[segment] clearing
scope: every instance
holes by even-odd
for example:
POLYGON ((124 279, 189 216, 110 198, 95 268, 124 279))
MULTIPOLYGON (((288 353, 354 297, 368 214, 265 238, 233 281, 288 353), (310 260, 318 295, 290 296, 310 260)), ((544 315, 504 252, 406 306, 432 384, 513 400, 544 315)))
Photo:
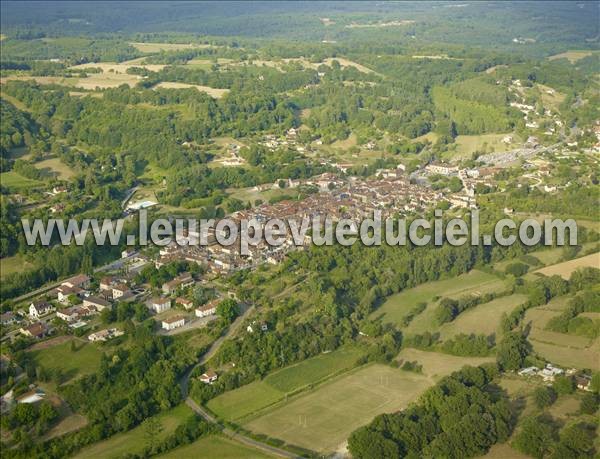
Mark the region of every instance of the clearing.
POLYGON ((206 86, 175 82, 161 82, 156 85, 155 88, 182 89, 192 88, 196 88, 198 91, 205 92, 209 95, 214 98, 220 98, 229 92, 229 89, 223 89, 213 88, 206 86))
MULTIPOLYGON (((130 431, 117 434, 80 451, 75 457, 80 459, 93 458, 97 459, 121 457, 127 454, 140 454, 147 443, 145 426, 142 423, 130 431)), ((157 442, 164 440, 167 436, 174 432, 177 426, 184 422, 188 417, 192 416, 193 412, 186 404, 181 404, 163 413, 158 413, 155 417, 163 427, 162 431, 158 434, 157 442)))
POLYGON ((48 175, 63 180, 70 180, 76 175, 72 168, 71 168, 60 160, 59 158, 50 158, 34 163, 34 167, 44 172, 48 175))
POLYGON ((203 437, 188 445, 183 446, 156 457, 163 459, 175 459, 201 457, 208 458, 233 459, 243 458, 248 459, 260 459, 272 457, 265 453, 234 441, 221 435, 212 435, 203 437))
POLYGON ((3 278, 8 275, 14 273, 22 272, 34 265, 27 261, 20 255, 15 255, 8 257, 0 258, 0 278, 3 278))
POLYGON ((247 423, 243 426, 253 431, 281 439, 290 444, 296 445, 326 454, 336 451, 346 440, 351 432, 357 428, 368 423, 378 414, 397 411, 403 409, 417 398, 424 390, 433 385, 433 381, 425 376, 379 364, 372 364, 360 368, 274 409, 266 414, 247 423))

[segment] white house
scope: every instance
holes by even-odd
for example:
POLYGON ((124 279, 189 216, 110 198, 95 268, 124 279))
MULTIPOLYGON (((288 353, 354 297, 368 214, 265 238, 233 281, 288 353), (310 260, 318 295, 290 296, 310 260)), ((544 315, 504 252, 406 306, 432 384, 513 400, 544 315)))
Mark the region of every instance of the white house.
POLYGON ((93 308, 100 312, 105 309, 111 307, 111 304, 107 301, 103 299, 94 296, 90 296, 83 299, 83 307, 93 308))
POLYGON ((545 368, 540 371, 539 374, 543 379, 545 381, 553 381, 555 378, 555 376, 560 375, 564 373, 564 370, 561 369, 553 366, 552 364, 547 364, 545 368))
POLYGON ((214 300, 198 308, 195 311, 195 315, 198 317, 204 317, 216 314, 216 309, 219 302, 220 301, 214 300))
POLYGON ((201 381, 206 384, 211 384, 218 379, 218 375, 212 370, 209 369, 204 373, 200 376, 200 381, 201 381))
POLYGON ((150 302, 150 308, 156 312, 156 313, 160 313, 165 311, 171 308, 171 300, 168 298, 163 297, 159 297, 157 298, 153 298, 150 302))
POLYGON ((54 307, 49 303, 45 301, 39 300, 41 301, 35 301, 30 304, 29 309, 29 316, 32 318, 37 319, 41 316, 49 313, 54 311, 54 307))
POLYGON ((124 332, 115 328, 101 330, 100 331, 93 333, 88 336, 88 340, 92 342, 102 341, 103 342, 115 337, 122 336, 124 332))
POLYGON ((182 327, 185 323, 185 318, 182 316, 173 316, 173 317, 166 319, 165 318, 162 322, 162 328, 166 330, 172 330, 176 328, 182 327))

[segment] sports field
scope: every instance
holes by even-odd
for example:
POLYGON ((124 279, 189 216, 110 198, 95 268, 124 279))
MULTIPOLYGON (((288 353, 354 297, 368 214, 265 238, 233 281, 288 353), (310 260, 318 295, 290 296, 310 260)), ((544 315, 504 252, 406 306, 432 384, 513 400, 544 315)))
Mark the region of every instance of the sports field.
MULTIPOLYGON (((141 424, 127 432, 117 434, 80 451, 74 458, 81 459, 93 458, 96 459, 107 459, 120 458, 127 454, 134 454, 141 453, 143 449, 148 443, 145 424, 141 424)), ((186 404, 182 404, 170 410, 155 416, 162 426, 162 430, 157 436, 157 441, 162 440, 175 431, 176 427, 194 413, 186 404)))
POLYGON ((300 390, 318 382, 336 373, 352 368, 362 353, 356 348, 350 347, 338 349, 338 350, 311 358, 273 373, 269 375, 264 379, 225 393, 209 401, 207 405, 209 409, 222 418, 229 421, 236 421, 273 404, 285 398, 287 394, 300 390))
POLYGON ((272 457, 263 452, 234 441, 220 435, 212 435, 202 438, 188 445, 183 446, 170 451, 157 457, 161 459, 179 459, 192 458, 221 459, 260 459, 272 457))
POLYGON ((388 298, 382 306, 372 313, 371 317, 377 317, 383 314, 383 322, 390 322, 400 326, 404 317, 408 314, 411 309, 421 302, 427 303, 428 307, 423 313, 415 317, 407 329, 412 333, 419 333, 431 328, 433 318, 435 298, 451 297, 456 298, 466 295, 473 294, 477 295, 504 289, 505 282, 496 276, 478 270, 474 270, 458 277, 436 281, 426 283, 399 293, 388 298))
POLYGON ((325 454, 338 450, 353 430, 368 423, 378 414, 401 410, 418 397, 422 392, 433 384, 433 380, 425 376, 378 364, 370 364, 343 376, 268 412, 264 415, 244 424, 246 429, 281 439, 288 443, 307 448, 325 454))

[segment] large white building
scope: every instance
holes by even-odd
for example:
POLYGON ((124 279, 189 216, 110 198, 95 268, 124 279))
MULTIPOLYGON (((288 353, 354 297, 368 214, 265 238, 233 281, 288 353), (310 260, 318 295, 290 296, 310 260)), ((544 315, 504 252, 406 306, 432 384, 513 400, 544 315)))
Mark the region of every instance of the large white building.
POLYGON ((174 316, 169 318, 162 321, 162 328, 166 330, 172 330, 176 328, 182 327, 185 323, 185 318, 182 316, 174 316))
POLYGON ((165 311, 171 308, 171 298, 160 297, 158 298, 154 298, 151 300, 149 305, 151 309, 155 311, 156 313, 160 313, 165 311))

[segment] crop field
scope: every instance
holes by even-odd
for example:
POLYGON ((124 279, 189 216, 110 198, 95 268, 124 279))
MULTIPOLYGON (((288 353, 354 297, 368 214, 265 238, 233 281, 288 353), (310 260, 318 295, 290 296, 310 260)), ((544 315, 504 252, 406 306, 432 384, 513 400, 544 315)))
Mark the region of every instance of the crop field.
MULTIPOLYGON (((594 370, 600 370, 600 359, 597 358, 600 353, 600 339, 596 338, 589 347, 583 348, 562 345, 530 339, 532 345, 535 352, 546 359, 558 365, 569 367, 573 367, 582 369, 587 368, 594 370)), ((566 336, 571 337, 571 335, 566 336)))
POLYGON ((577 269, 583 267, 593 267, 600 268, 600 252, 599 252, 578 258, 542 268, 534 272, 548 276, 559 275, 565 279, 569 279, 572 273, 577 269))
POLYGON ((229 89, 223 89, 213 88, 206 86, 175 82, 161 82, 154 87, 157 88, 181 89, 192 88, 196 88, 198 91, 205 92, 209 95, 214 98, 220 98, 229 92, 229 89))
POLYGON ((254 432, 264 434, 281 439, 290 444, 301 446, 325 454, 338 450, 354 429, 366 424, 378 414, 400 410, 416 399, 422 392, 434 383, 431 379, 419 374, 400 370, 385 365, 373 364, 361 368, 290 401, 245 424, 244 427, 254 432))
MULTIPOLYGON (((127 454, 132 454, 141 453, 142 449, 147 445, 146 431, 145 426, 142 424, 127 432, 120 433, 82 450, 74 458, 83 459, 89 458, 100 459, 105 459, 120 458, 127 454)), ((176 427, 194 413, 187 405, 181 404, 168 411, 155 416, 162 426, 162 430, 157 436, 157 441, 161 441, 175 431, 176 427)))
MULTIPOLYGON (((493 333, 497 333, 501 318, 503 313, 509 313, 527 300, 527 296, 522 294, 515 294, 498 298, 487 303, 481 304, 473 308, 463 312, 454 320, 439 327, 440 334, 443 339, 448 339, 459 333, 471 334, 472 333, 489 335, 493 333)), ((435 332, 435 328, 431 330, 435 332)))
POLYGON ((430 282, 408 289, 390 297, 382 306, 372 313, 371 317, 383 316, 383 321, 387 323, 391 322, 400 325, 403 317, 416 305, 421 302, 428 303, 428 308, 420 315, 415 318, 408 327, 411 333, 417 333, 429 329, 433 317, 434 307, 434 297, 458 297, 469 294, 481 294, 489 292, 503 290, 505 282, 493 275, 476 270, 473 271, 454 278, 430 282))
POLYGON ((463 357, 450 355, 442 353, 426 351, 410 348, 403 348, 395 360, 412 361, 417 361, 423 368, 423 375, 437 380, 438 379, 459 370, 465 366, 478 366, 485 363, 494 362, 494 357, 463 357))
POLYGON ((249 459, 260 459, 272 457, 261 451, 249 447, 220 435, 212 435, 201 438, 190 444, 175 449, 157 457, 161 459, 203 458, 236 459, 242 458, 249 459))
POLYGON ((34 163, 35 167, 45 172, 62 180, 69 180, 75 176, 75 172, 67 165, 58 158, 45 159, 45 160, 34 163))
POLYGON ((333 374, 352 368, 361 354, 360 350, 352 348, 342 348, 332 352, 319 355, 273 373, 269 375, 264 379, 225 393, 209 401, 208 408, 225 420, 233 421, 241 419, 254 413, 283 399, 288 394, 316 383, 333 374))
POLYGON ((94 372, 99 368, 100 360, 102 354, 95 345, 88 343, 77 341, 75 351, 71 350, 71 339, 56 345, 39 350, 35 350, 31 352, 33 358, 37 364, 43 366, 45 369, 53 371, 59 370, 63 372, 63 381, 85 374, 89 374, 94 372))

